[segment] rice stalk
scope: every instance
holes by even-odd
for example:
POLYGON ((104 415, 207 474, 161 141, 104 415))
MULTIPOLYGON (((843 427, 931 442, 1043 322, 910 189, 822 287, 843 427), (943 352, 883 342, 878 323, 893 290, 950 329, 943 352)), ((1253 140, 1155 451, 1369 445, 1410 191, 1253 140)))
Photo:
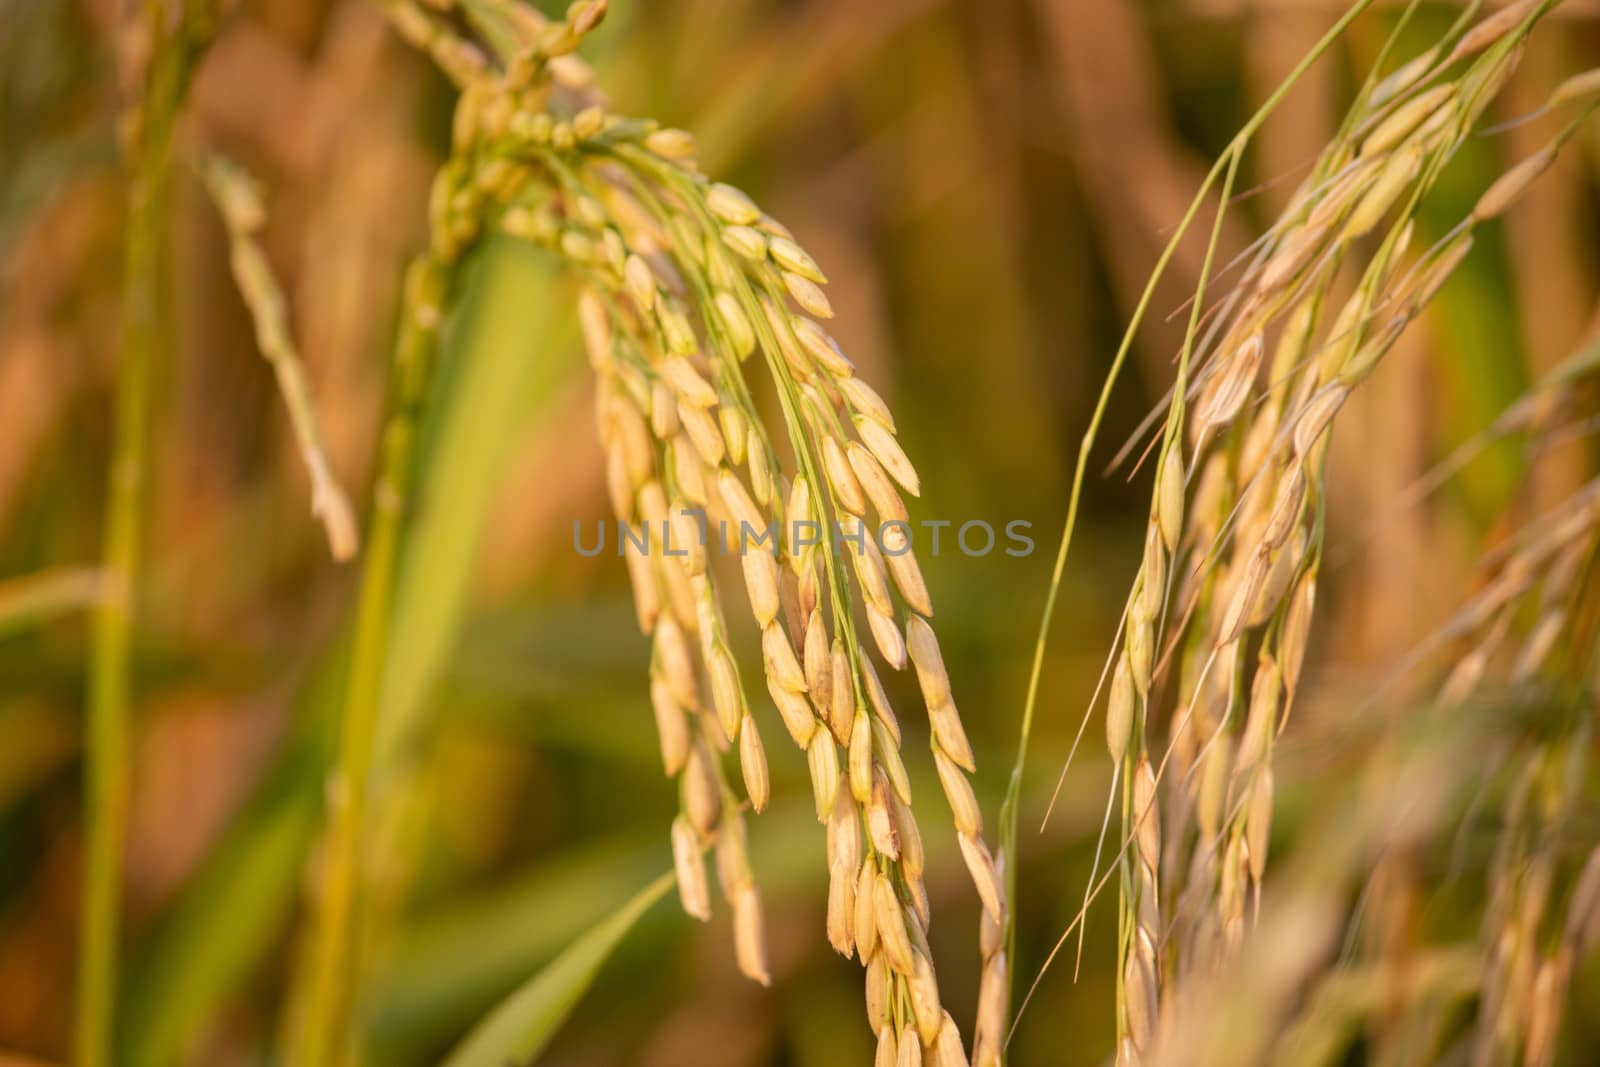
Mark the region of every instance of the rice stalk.
POLYGON ((118 906, 129 782, 128 722, 130 711, 132 626, 140 586, 144 487, 148 464, 154 362, 163 340, 165 317, 161 285, 171 184, 173 132, 195 63, 214 29, 219 6, 210 0, 197 0, 176 10, 163 0, 145 0, 137 17, 152 50, 140 77, 140 98, 133 103, 123 152, 130 182, 123 266, 122 318, 112 447, 102 549, 104 593, 93 616, 87 703, 87 761, 84 792, 86 832, 73 1037, 74 1061, 83 1067, 109 1063, 114 1041, 119 929, 118 906))
POLYGON ((359 968, 353 957, 354 929, 361 891, 361 860, 380 698, 392 613, 393 585, 417 456, 417 440, 430 383, 444 308, 448 305, 465 239, 471 236, 471 219, 448 212, 462 176, 449 162, 435 181, 430 251, 414 258, 406 273, 404 307, 395 346, 385 418, 343 708, 340 714, 336 761, 328 782, 326 826, 305 974, 293 1011, 291 1043, 296 1061, 312 1065, 341 1062, 354 1038, 349 1019, 359 968))

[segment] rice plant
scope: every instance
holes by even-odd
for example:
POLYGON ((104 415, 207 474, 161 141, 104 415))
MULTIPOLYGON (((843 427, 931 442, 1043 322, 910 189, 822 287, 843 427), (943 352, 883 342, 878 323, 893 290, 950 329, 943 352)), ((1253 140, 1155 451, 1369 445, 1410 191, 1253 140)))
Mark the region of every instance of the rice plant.
MULTIPOLYGON (((1174 25, 1134 5, 684 6, 470 0, 272 1, 253 13, 197 0, 147 0, 127 23, 98 10, 118 76, 103 83, 17 42, 92 39, 70 14, 8 11, 0 119, 28 160, 0 170, 1 418, 19 461, 0 463, 0 676, 9 680, 0 821, 21 831, 0 849, 0 1053, 79 1063, 840 1063, 1587 1063, 1600 1039, 1579 1006, 1599 988, 1600 872, 1592 749, 1600 664, 1600 483, 1594 479, 1594 327, 1527 372, 1507 335, 1595 263, 1575 256, 1559 282, 1541 264, 1557 226, 1524 243, 1513 229, 1555 182, 1592 237, 1596 22, 1579 3, 1340 5, 1298 16, 1292 47, 1244 39, 1290 17, 1177 4, 1174 25), (1142 77, 1161 64, 1172 79, 1212 78, 1177 123, 1215 163, 1132 254, 1144 283, 1120 292, 1116 221, 1034 150, 1087 107, 1135 117, 1165 93, 1142 77), (1415 436, 1403 488, 1365 511, 1348 489, 1391 461, 1374 426, 1415 436), (1288 172, 1275 144, 1318 86, 1336 103, 1310 157, 1288 172), (1408 590, 1351 576, 1430 522, 1408 590), (1362 655, 1359 607, 1394 600, 1409 635, 1362 655), (996 535, 1064 517, 1054 555, 993 551, 996 535), (92 463, 51 435, 80 406, 109 428, 92 463), (1440 388, 1406 394, 1394 383, 1433 346, 1440 388), (85 390, 54 367, 114 347, 85 390), (1033 236, 1062 210, 1078 227, 1071 242, 1033 236), (1049 646, 1058 604, 1070 605, 1071 648, 1049 646), (1245 58, 1275 72, 1231 99, 1245 58), (1091 34, 1105 64, 1063 44, 1075 27, 1091 34), (106 245, 122 250, 115 280, 93 267, 106 245), (1472 314, 1483 336, 1438 339, 1472 314)), ((1106 166, 1115 147, 1062 138, 1075 174, 1106 166)), ((1126 131, 1129 160, 1161 155, 1159 124, 1126 131)))

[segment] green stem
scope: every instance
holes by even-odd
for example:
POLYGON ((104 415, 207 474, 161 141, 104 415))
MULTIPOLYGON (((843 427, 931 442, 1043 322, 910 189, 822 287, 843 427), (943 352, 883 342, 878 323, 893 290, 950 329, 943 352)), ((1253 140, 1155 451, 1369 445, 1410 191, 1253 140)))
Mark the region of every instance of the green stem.
POLYGON ((139 576, 143 491, 148 469, 153 366, 163 338, 162 275, 171 183, 171 145, 174 126, 196 58, 209 36, 216 11, 212 0, 204 0, 184 6, 182 22, 173 30, 163 0, 150 0, 140 13, 153 45, 129 150, 130 185, 124 254, 124 284, 118 377, 102 551, 105 592, 93 617, 88 681, 86 769, 84 787, 86 834, 77 970, 73 1060, 80 1067, 98 1067, 111 1061, 118 952, 118 904, 130 762, 128 748, 132 630, 139 576))
POLYGON ((351 1037, 349 1021, 355 972, 353 964, 369 781, 375 745, 401 533, 416 464, 421 417, 433 364, 447 268, 435 259, 415 260, 408 275, 405 316, 397 343, 391 388, 391 409, 383 431, 379 474, 375 489, 335 766, 328 785, 328 822, 306 992, 292 1061, 308 1067, 342 1062, 351 1037))

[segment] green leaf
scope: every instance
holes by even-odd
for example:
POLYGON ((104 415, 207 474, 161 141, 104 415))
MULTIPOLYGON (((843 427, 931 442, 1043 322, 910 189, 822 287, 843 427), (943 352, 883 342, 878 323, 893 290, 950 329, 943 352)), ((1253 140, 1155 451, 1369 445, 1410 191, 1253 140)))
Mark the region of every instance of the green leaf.
POLYGON ((665 895, 674 882, 671 872, 663 874, 599 925, 592 929, 493 1009, 446 1060, 444 1067, 505 1067, 509 1064, 531 1062, 545 1047, 597 976, 598 970, 642 915, 665 895))
POLYGON ((431 698, 443 669, 453 653, 466 611, 484 529, 521 431, 548 414, 578 365, 574 300, 559 278, 559 266, 546 252, 525 243, 497 236, 489 241, 473 271, 454 321, 425 431, 425 456, 417 494, 418 506, 406 530, 386 664, 376 767, 382 776, 423 733, 438 703, 431 698))
MULTIPOLYGON (((485 520, 520 430, 545 413, 574 365, 575 319, 554 258, 522 243, 494 237, 475 256, 445 342, 437 394, 425 431, 425 452, 418 490, 419 513, 407 533, 395 600, 378 772, 383 774, 439 706, 430 700, 440 673, 456 645, 485 520)), ((331 648, 303 698, 296 730, 276 764, 145 947, 125 1012, 127 1047, 133 1063, 168 1063, 210 1023, 272 950, 280 946, 319 813, 323 786, 323 733, 341 692, 346 640, 331 648)))

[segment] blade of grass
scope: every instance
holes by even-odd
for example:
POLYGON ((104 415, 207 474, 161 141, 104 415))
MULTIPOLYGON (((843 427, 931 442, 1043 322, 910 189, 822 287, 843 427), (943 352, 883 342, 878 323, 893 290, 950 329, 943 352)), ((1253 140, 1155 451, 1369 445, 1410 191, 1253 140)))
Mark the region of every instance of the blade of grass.
POLYGON ((658 877, 498 1005, 447 1058, 443 1067, 503 1067, 507 1063, 530 1062, 544 1049, 596 977, 607 958, 637 922, 675 883, 670 871, 658 877))
POLYGON ((149 453, 153 369, 164 335, 163 278, 171 181, 172 136, 196 58, 211 33, 219 6, 212 0, 184 4, 176 25, 164 0, 146 0, 139 16, 154 48, 146 70, 129 162, 129 198, 123 269, 122 317, 112 456, 109 469, 102 554, 107 590, 93 618, 88 684, 88 738, 84 792, 86 834, 77 967, 74 1060, 80 1067, 97 1067, 109 1062, 113 1039, 119 930, 118 913, 130 760, 128 750, 132 636, 140 574, 142 514, 149 453))
POLYGON ((580 365, 573 297, 557 279, 557 265, 545 252, 507 237, 490 241, 490 260, 465 296, 449 346, 462 354, 448 356, 437 389, 441 416, 429 421, 423 447, 427 454, 423 503, 408 529, 383 680, 383 708, 377 736, 379 774, 396 760, 425 725, 431 695, 456 643, 476 565, 477 552, 504 466, 530 419, 551 406, 580 365))
MULTIPOLYGON (((262 898, 293 899, 318 816, 324 768, 321 738, 340 701, 339 683, 350 648, 348 637, 338 642, 302 702, 297 731, 237 822, 160 926, 139 970, 139 1011, 129 1011, 128 1050, 152 1050, 152 1059, 133 1062, 173 1062, 162 1054, 191 1039, 280 941, 283 923, 267 915, 251 938, 240 937, 228 900, 262 898), (179 992, 168 998, 153 992, 170 983, 179 992)), ((545 371, 572 363, 566 340, 573 333, 570 316, 556 298, 555 262, 518 242, 491 240, 467 272, 461 304, 444 339, 439 394, 423 435, 419 499, 439 502, 465 526, 480 530, 518 427, 547 408, 557 384, 545 371), (516 400, 474 412, 463 405, 486 392, 516 400), (477 441, 477 451, 468 456, 450 441, 477 441)), ((477 544, 440 523, 422 520, 405 535, 390 637, 415 662, 396 667, 384 683, 383 733, 397 744, 382 743, 374 766, 380 775, 407 731, 390 727, 398 719, 420 729, 433 683, 453 647, 477 544)))
POLYGON ((320 780, 304 759, 292 762, 270 780, 268 790, 253 799, 184 894, 183 906, 168 916, 153 945, 136 969, 124 1003, 129 1028, 123 1049, 130 1064, 164 1064, 187 1062, 186 1050, 203 1021, 215 1017, 221 1000, 265 953, 278 944, 295 902, 293 883, 312 838, 317 814, 315 787, 320 780))

